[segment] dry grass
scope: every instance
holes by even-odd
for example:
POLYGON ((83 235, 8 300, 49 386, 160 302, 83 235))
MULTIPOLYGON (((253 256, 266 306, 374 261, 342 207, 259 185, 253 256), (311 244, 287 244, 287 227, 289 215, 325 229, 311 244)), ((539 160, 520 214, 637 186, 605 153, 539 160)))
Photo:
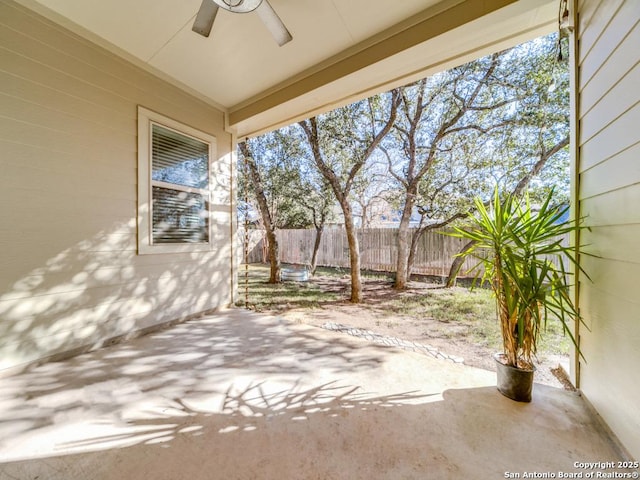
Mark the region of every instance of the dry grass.
MULTIPOLYGON (((471 289, 460 287, 446 289, 430 284, 412 282, 407 290, 400 292, 393 289, 391 279, 382 274, 364 276, 365 300, 356 308, 366 311, 374 327, 398 331, 398 336, 407 335, 424 339, 448 339, 459 344, 464 343, 492 351, 502 350, 501 340, 495 312, 495 301, 490 291, 482 288, 471 289)), ((349 291, 349 278, 345 270, 320 269, 308 283, 286 282, 279 284, 268 284, 268 267, 261 265, 251 265, 248 280, 248 307, 259 312, 281 314, 285 312, 294 311, 301 315, 353 307, 348 301, 349 291)), ((563 334, 560 324, 550 321, 539 343, 539 351, 546 354, 567 355, 571 344, 570 339, 563 334)), ((245 279, 242 271, 239 279, 241 300, 238 305, 245 305, 245 279)))

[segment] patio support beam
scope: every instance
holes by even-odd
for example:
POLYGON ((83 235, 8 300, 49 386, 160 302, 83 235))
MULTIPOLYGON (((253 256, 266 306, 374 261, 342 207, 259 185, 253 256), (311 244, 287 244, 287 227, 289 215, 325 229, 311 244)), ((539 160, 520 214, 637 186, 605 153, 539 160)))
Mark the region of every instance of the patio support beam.
MULTIPOLYGON (((578 34, 577 30, 578 24, 576 16, 577 8, 577 0, 570 0, 570 13, 573 17, 574 30, 569 33, 570 96, 570 212, 571 220, 576 221, 581 218, 579 186, 580 179, 579 150, 579 88, 579 64, 577 44, 578 34)), ((575 347, 571 347, 570 360, 570 379, 576 388, 580 388, 580 357, 575 347)), ((580 270, 573 266, 574 279, 573 296, 574 304, 580 313, 580 270)), ((575 258, 580 262, 580 231, 571 233, 570 241, 575 251, 575 258)), ((574 323, 574 329, 573 333, 577 343, 580 347, 580 331, 581 321, 577 318, 574 323)))
POLYGON ((264 93, 230 109, 229 120, 232 127, 241 122, 356 72, 371 65, 389 58, 404 51, 516 2, 518 0, 453 0, 440 3, 424 11, 410 19, 400 23, 332 57, 318 65, 269 90, 264 93))

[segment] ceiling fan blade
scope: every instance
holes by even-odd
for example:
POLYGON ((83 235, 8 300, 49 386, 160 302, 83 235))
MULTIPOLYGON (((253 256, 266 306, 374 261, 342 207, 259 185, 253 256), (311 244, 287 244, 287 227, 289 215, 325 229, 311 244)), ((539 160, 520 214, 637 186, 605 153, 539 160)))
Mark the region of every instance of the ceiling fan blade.
POLYGON ((256 11, 262 21, 275 39, 279 46, 282 46, 292 40, 292 36, 280 18, 267 0, 263 0, 256 11))
POLYGON ((200 8, 196 16, 192 29, 195 32, 205 37, 209 36, 216 16, 219 8, 212 0, 202 0, 200 8))

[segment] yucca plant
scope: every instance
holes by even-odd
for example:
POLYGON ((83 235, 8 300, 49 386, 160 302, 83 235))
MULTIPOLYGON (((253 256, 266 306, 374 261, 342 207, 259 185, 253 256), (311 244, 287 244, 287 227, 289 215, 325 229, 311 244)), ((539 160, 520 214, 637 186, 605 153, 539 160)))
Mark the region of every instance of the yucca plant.
POLYGON ((454 228, 452 236, 473 241, 472 246, 459 255, 476 257, 480 260, 476 279, 490 283, 496 298, 498 318, 502 334, 506 364, 515 368, 532 369, 538 338, 549 320, 561 322, 564 331, 578 348, 577 343, 572 333, 571 324, 579 315, 570 293, 572 275, 567 268, 567 261, 582 271, 576 259, 574 249, 563 244, 563 237, 567 234, 582 228, 576 221, 561 221, 567 208, 560 208, 552 204, 553 191, 548 195, 537 212, 532 210, 528 195, 517 197, 509 195, 501 199, 497 188, 488 208, 479 198, 474 199, 477 213, 470 226, 454 228))

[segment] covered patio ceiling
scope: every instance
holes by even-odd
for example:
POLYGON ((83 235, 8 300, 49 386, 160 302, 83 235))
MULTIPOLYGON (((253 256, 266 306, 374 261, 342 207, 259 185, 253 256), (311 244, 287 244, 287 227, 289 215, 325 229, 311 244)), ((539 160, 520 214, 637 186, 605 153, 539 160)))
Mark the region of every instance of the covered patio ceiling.
POLYGON ((251 136, 393 87, 552 31, 557 26, 557 0, 407 0, 392 2, 385 0, 269 0, 294 37, 292 41, 279 48, 255 13, 235 14, 225 11, 219 12, 209 39, 196 34, 190 30, 201 0, 109 0, 18 0, 23 4, 96 43, 175 84, 226 112, 229 128, 240 137, 251 136))

